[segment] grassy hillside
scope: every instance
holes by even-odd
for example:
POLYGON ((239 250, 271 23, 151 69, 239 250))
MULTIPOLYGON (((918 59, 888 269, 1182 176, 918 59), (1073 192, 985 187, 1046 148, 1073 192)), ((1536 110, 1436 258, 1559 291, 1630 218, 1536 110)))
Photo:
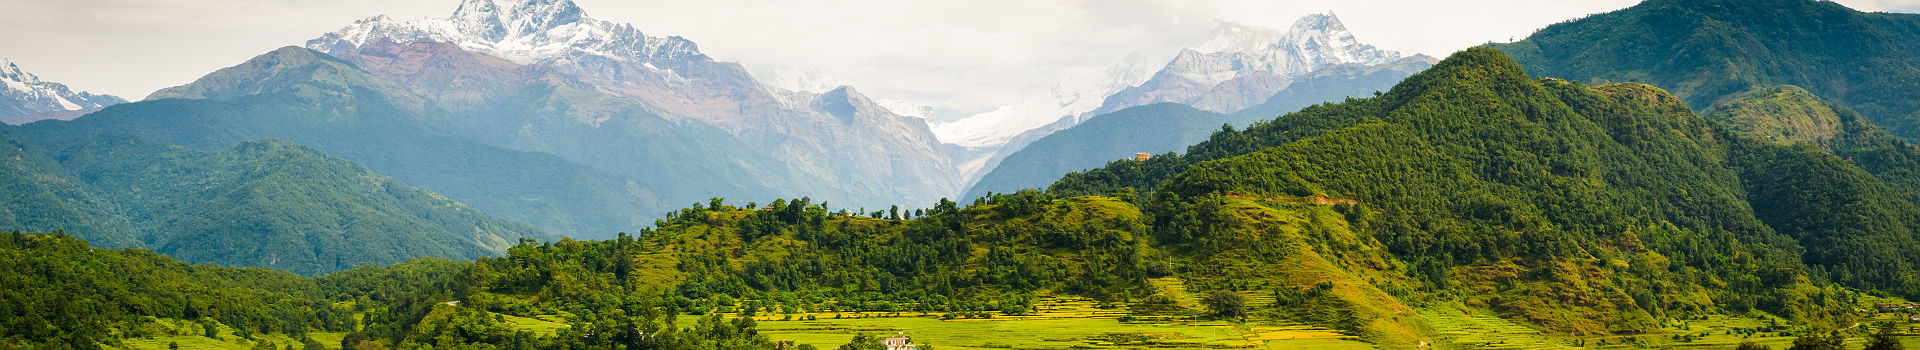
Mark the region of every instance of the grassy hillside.
POLYGON ((1723 97, 1754 89, 1784 84, 1795 85, 1856 111, 1895 134, 1911 139, 1920 135, 1920 69, 1920 21, 1920 15, 1896 13, 1863 13, 1829 1, 1799 0, 1650 0, 1633 7, 1549 26, 1518 43, 1489 45, 1510 54, 1533 75, 1572 79, 1588 83, 1641 82, 1667 88, 1696 110, 1705 111, 1723 97))

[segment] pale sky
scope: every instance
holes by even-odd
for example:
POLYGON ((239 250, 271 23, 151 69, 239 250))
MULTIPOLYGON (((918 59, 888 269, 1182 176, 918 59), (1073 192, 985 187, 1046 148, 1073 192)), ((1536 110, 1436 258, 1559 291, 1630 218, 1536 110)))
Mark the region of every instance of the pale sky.
MULTIPOLYGON (((679 35, 695 41, 708 55, 754 67, 794 67, 818 72, 833 83, 852 85, 874 98, 911 100, 939 107, 945 117, 983 111, 1050 88, 1063 69, 1107 66, 1128 58, 1162 64, 1181 48, 1198 44, 1215 21, 1223 20, 1283 29, 1301 15, 1334 10, 1360 41, 1385 49, 1441 57, 1471 45, 1520 38, 1545 25, 1630 6, 1634 0, 1356 0, 1334 1, 1272 0, 991 0, 957 1, 850 0, 702 0, 684 1, 575 0, 590 17, 631 24, 650 35, 679 35)), ((76 89, 109 93, 136 100, 157 89, 181 84, 281 46, 296 45, 362 18, 383 14, 402 19, 448 16, 460 0, 0 0, 0 54, 46 80, 64 83, 76 89)), ((1920 0, 1841 0, 1843 4, 1866 11, 1920 12, 1920 0)))

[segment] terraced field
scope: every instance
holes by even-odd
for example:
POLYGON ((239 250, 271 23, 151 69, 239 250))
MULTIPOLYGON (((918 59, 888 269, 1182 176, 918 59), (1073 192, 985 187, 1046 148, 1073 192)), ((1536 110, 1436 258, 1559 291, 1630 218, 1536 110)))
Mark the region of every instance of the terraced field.
MULTIPOLYGON (((1119 349, 1154 348, 1271 349, 1374 349, 1372 345, 1329 330, 1302 325, 1263 324, 1259 323, 1247 325, 1188 317, 1160 317, 1151 322, 1120 322, 1128 312, 1124 305, 1102 305, 1088 298, 1046 298, 1034 303, 1036 311, 1028 315, 1012 316, 997 315, 989 319, 964 319, 942 320, 936 317, 905 313, 899 316, 867 314, 807 314, 757 316, 761 331, 774 339, 831 348, 845 343, 856 334, 882 335, 905 334, 914 337, 915 341, 944 349, 1119 349), (803 320, 810 315, 816 319, 803 320)), ((1180 281, 1158 281, 1165 286, 1180 288, 1180 281)), ((683 316, 682 324, 691 324, 696 316, 683 316)))

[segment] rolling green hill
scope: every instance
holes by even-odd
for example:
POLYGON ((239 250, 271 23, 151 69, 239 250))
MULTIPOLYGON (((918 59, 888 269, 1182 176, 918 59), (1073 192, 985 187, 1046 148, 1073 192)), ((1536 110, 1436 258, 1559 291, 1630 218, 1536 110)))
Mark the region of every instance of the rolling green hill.
POLYGON ((1896 135, 1911 139, 1920 137, 1920 58, 1920 14, 1863 13, 1829 1, 1795 0, 1650 0, 1629 8, 1548 26, 1518 43, 1489 45, 1508 53, 1534 76, 1558 77, 1591 83, 1640 82, 1666 88, 1698 111, 1705 111, 1723 97, 1773 85, 1795 85, 1858 112, 1896 135))

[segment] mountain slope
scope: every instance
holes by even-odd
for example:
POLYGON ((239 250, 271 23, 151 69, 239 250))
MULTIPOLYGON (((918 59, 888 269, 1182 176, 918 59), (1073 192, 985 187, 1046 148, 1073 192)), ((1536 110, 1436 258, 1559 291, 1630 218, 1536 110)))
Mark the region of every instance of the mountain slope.
POLYGON ((1890 134, 1851 110, 1822 100, 1803 89, 1791 85, 1757 89, 1725 98, 1705 117, 1726 123, 1732 130, 1748 134, 1757 139, 1783 145, 1807 145, 1817 147, 1872 174, 1909 201, 1920 203, 1920 147, 1890 134))
POLYGON ((76 93, 63 84, 41 81, 39 77, 24 71, 16 64, 7 60, 0 60, 0 120, 16 125, 39 119, 21 117, 50 112, 95 109, 128 101, 115 96, 94 94, 83 91, 76 93))
POLYGON ((1821 97, 1857 111, 1894 134, 1911 139, 1920 135, 1920 64, 1920 18, 1920 14, 1862 13, 1834 2, 1805 0, 1730 1, 1724 0, 1653 0, 1625 9, 1546 27, 1522 42, 1490 45, 1510 54, 1533 74, 1596 82, 1625 81, 1642 82, 1668 88, 1697 110, 1704 111, 1723 97, 1754 89, 1786 84, 1802 87, 1821 97))
POLYGON ((368 75, 347 62, 309 50, 289 47, 265 54, 244 64, 212 73, 192 85, 164 90, 155 96, 228 96, 232 99, 158 99, 115 106, 73 121, 49 121, 22 126, 18 132, 31 139, 50 142, 124 133, 205 151, 224 149, 259 138, 279 138, 299 143, 364 165, 378 173, 451 197, 502 219, 524 222, 564 235, 598 236, 645 227, 662 210, 660 202, 648 189, 628 179, 547 154, 511 150, 454 137, 433 128, 453 116, 425 105, 425 99, 409 94, 396 84, 368 75))

